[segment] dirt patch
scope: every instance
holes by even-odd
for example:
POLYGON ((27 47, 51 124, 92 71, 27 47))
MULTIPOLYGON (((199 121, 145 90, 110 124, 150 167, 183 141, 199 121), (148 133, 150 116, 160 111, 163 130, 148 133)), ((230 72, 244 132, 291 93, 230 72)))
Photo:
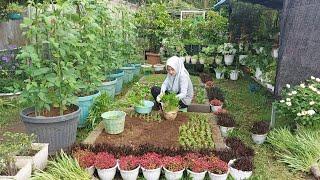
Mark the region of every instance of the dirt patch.
MULTIPOLYGON (((60 109, 55 107, 53 107, 49 110, 51 111, 45 110, 41 113, 41 116, 49 117, 53 117, 60 116, 60 109)), ((69 114, 78 110, 77 109, 75 106, 71 106, 73 107, 70 107, 67 109, 63 111, 63 115, 69 114)), ((33 113, 28 114, 28 116, 33 117, 35 117, 35 112, 31 112, 33 113)))
POLYGON ((100 135, 94 143, 106 143, 116 145, 126 145, 130 146, 137 147, 142 144, 146 144, 146 143, 154 145, 158 147, 168 147, 166 148, 174 147, 178 147, 179 145, 178 139, 179 135, 179 127, 188 121, 188 117, 186 113, 178 113, 177 117, 174 121, 170 121, 164 120, 160 122, 147 122, 144 120, 137 117, 130 117, 126 116, 125 128, 124 132, 118 135, 113 135, 107 134, 104 130, 100 135))
POLYGON ((21 132, 25 133, 26 131, 24 124, 20 120, 16 120, 18 121, 15 121, 9 124, 4 128, 0 128, 0 141, 3 140, 3 133, 7 132, 8 131, 13 132, 17 132, 21 133, 21 132))

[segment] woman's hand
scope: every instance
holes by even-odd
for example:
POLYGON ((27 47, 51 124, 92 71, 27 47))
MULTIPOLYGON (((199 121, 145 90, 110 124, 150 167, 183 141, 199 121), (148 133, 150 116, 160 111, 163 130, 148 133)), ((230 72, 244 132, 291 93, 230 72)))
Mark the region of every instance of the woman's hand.
POLYGON ((161 99, 165 93, 161 93, 157 96, 156 100, 159 104, 161 101, 161 99))

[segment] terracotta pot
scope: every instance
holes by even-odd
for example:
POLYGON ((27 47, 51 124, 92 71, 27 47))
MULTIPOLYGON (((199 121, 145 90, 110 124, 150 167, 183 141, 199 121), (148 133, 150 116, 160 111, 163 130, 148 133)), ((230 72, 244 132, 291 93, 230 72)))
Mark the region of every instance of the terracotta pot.
POLYGON ((160 64, 161 60, 160 58, 160 54, 153 53, 149 52, 146 52, 147 59, 147 63, 150 64, 154 65, 155 64, 160 64))

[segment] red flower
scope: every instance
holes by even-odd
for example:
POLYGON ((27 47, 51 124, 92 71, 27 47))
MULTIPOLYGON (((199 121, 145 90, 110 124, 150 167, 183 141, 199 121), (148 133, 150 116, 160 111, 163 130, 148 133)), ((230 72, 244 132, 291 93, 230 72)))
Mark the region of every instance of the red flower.
POLYGON ((88 168, 94 165, 95 159, 95 153, 92 152, 88 150, 80 150, 80 149, 76 151, 73 154, 74 157, 78 162, 80 166, 80 167, 84 168, 88 168))
POLYGON ((171 156, 166 156, 164 157, 163 157, 162 161, 165 168, 171 171, 176 172, 181 170, 184 169, 184 161, 182 157, 181 156, 169 157, 171 156))
POLYGON ((209 165, 208 170, 213 173, 218 174, 223 174, 227 173, 228 169, 228 164, 225 162, 216 157, 212 157, 208 158, 209 165))
POLYGON ((97 154, 95 158, 95 162, 94 164, 96 168, 101 169, 106 169, 114 167, 116 164, 116 160, 114 156, 113 155, 106 152, 101 152, 97 154))
POLYGON ((125 156, 120 158, 119 165, 121 170, 125 170, 127 171, 136 169, 139 165, 139 158, 135 157, 136 156, 128 155, 130 156, 125 156))
POLYGON ((146 169, 156 169, 162 166, 161 156, 159 154, 152 152, 153 153, 148 153, 143 155, 142 157, 141 155, 140 162, 141 166, 146 169))
POLYGON ((214 99, 210 101, 210 104, 214 106, 221 106, 222 104, 222 102, 221 101, 217 99, 214 99))

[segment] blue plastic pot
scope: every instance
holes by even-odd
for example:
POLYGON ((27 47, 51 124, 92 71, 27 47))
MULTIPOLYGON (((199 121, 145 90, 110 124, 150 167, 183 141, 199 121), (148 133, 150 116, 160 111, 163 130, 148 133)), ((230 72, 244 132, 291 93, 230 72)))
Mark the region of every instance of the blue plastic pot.
POLYGON ((105 131, 109 134, 119 134, 123 132, 124 130, 125 123, 125 119, 126 113, 122 111, 107 111, 109 112, 105 112, 100 116, 103 118, 103 122, 105 127, 105 131))
POLYGON ((79 107, 81 111, 80 115, 80 119, 78 125, 78 127, 83 127, 85 125, 87 118, 89 114, 89 112, 94 100, 94 98, 98 97, 100 94, 99 90, 98 93, 91 95, 82 97, 78 97, 77 104, 79 107))
POLYGON ((21 13, 8 13, 8 18, 12 20, 19 20, 23 19, 23 17, 21 13))
POLYGON ((124 76, 125 74, 123 70, 117 69, 119 70, 114 70, 116 71, 112 72, 112 74, 107 75, 107 77, 114 78, 116 78, 117 79, 115 93, 117 95, 121 93, 122 89, 124 76))
POLYGON ((113 99, 114 99, 116 90, 116 86, 117 80, 116 78, 110 78, 110 81, 104 82, 102 82, 102 84, 99 88, 100 92, 103 93, 101 92, 105 92, 113 99))
POLYGON ((135 68, 134 75, 139 75, 141 70, 141 64, 134 64, 135 68))
POLYGON ((135 66, 131 65, 126 65, 126 66, 119 68, 122 70, 123 70, 125 75, 124 76, 124 80, 123 78, 124 83, 127 83, 132 81, 133 79, 134 72, 135 70, 135 66))
POLYGON ((134 108, 137 113, 142 114, 149 114, 152 110, 153 105, 154 107, 154 103, 152 101, 144 100, 143 104, 144 102, 144 105, 142 106, 135 106, 134 108))

